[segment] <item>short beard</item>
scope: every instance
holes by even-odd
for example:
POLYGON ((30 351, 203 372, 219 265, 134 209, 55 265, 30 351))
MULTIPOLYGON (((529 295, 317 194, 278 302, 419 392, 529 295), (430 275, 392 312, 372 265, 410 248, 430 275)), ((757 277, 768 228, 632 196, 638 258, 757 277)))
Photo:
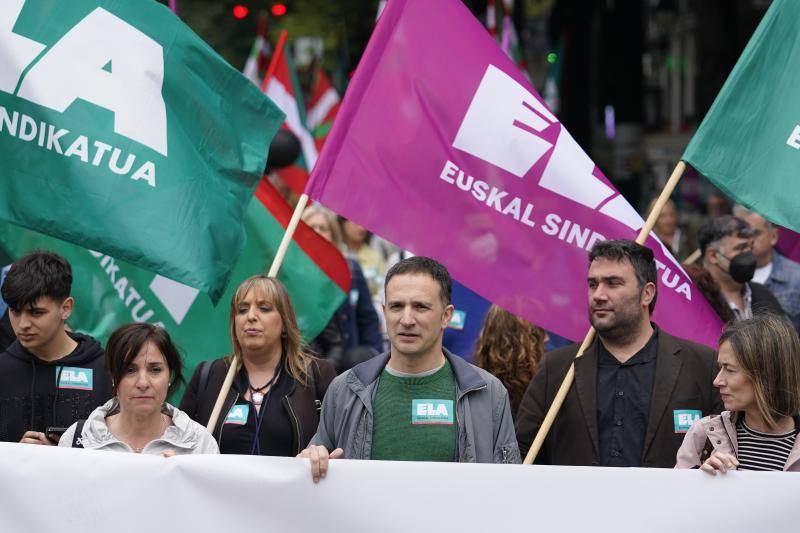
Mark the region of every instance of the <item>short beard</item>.
POLYGON ((624 345, 636 337, 638 331, 638 327, 644 316, 644 311, 638 307, 638 312, 621 314, 616 313, 615 321, 611 323, 597 325, 591 312, 589 318, 592 325, 600 337, 617 345, 624 345))

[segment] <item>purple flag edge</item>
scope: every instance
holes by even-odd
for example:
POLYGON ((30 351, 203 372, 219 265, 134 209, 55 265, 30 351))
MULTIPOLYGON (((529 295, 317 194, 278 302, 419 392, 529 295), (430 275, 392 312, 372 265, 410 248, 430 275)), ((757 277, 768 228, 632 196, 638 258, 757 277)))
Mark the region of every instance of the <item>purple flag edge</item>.
MULTIPOLYGON (((403 13, 408 4, 408 0, 393 0, 388 6, 371 37, 342 103, 343 112, 350 108, 348 101, 353 98, 356 103, 360 102, 372 83, 373 77, 361 72, 372 72, 383 58, 385 51, 403 13)), ((324 205, 326 201, 321 197, 324 195, 331 168, 335 166, 353 121, 358 117, 357 111, 340 113, 332 128, 331 135, 310 178, 306 188, 307 194, 324 205)), ((719 320, 719 331, 709 334, 698 335, 696 331, 690 338, 716 348, 716 342, 722 324, 719 320)), ((658 260, 663 247, 652 238, 652 231, 645 244, 651 248, 658 260)), ((595 164, 593 175, 610 186, 610 182, 595 164)), ((498 299, 487 295, 483 289, 469 284, 472 290, 493 302, 498 299)), ((612 237, 634 239, 637 231, 626 237, 621 233, 612 237)), ((541 98, 532 87, 525 88, 541 102, 541 98)), ((453 9, 467 9, 459 2, 453 2, 453 9)), ((415 253, 426 253, 409 245, 408 248, 415 253)), ((716 329, 717 324, 709 324, 710 329, 716 329)), ((616 196, 620 194, 612 184, 616 196)), ((467 285, 466 280, 456 277, 467 285)), ((358 216, 350 216, 356 221, 358 216)), ((563 127, 559 120, 558 127, 563 127)), ((403 244, 400 238, 397 243, 403 244)), ((704 301, 709 310, 709 304, 704 301)), ((504 52, 502 57, 507 58, 504 52)), ((498 45, 498 51, 502 52, 498 45)))

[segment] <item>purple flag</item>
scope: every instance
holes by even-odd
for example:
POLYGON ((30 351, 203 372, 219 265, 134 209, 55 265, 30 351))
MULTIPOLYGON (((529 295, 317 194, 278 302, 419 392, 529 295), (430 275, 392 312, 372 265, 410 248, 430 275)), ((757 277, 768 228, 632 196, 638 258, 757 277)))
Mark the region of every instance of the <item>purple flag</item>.
MULTIPOLYGON (((312 173, 307 192, 314 199, 414 253, 434 257, 446 265, 456 279, 484 297, 546 329, 569 338, 583 338, 589 327, 587 304, 587 251, 599 240, 610 238, 635 238, 644 222, 586 155, 499 46, 459 0, 391 0, 380 19, 348 90, 326 146, 312 173)), ((655 250, 660 282, 654 321, 670 333, 714 346, 723 325, 684 271, 653 235, 646 243, 655 250)))
POLYGON ((800 262, 800 234, 797 233, 787 228, 778 226, 778 241, 777 246, 781 253, 787 257, 797 262, 800 262))

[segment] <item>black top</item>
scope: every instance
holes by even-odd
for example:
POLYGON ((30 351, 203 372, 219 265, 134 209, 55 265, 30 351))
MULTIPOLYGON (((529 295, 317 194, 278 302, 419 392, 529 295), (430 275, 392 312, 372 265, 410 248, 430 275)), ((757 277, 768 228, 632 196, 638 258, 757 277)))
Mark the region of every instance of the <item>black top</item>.
MULTIPOLYGON (((310 374, 305 384, 297 381, 290 375, 284 361, 280 375, 270 396, 262 424, 259 443, 262 455, 283 455, 293 457, 308 445, 318 426, 321 403, 328 386, 336 374, 331 365, 325 361, 314 361, 310 367, 310 374)), ((243 394, 248 388, 240 371, 239 378, 235 379, 225 399, 219 419, 212 432, 222 453, 251 453, 255 436, 254 406, 243 400, 243 394), (236 406, 247 406, 245 417, 245 409, 237 410, 236 406)), ((230 365, 226 357, 198 365, 186 389, 179 408, 200 424, 206 427, 230 365)), ((253 383, 259 387, 265 383, 253 383)))
POLYGON ((620 363, 600 342, 599 349, 597 380, 597 411, 600 455, 600 464, 604 466, 625 467, 637 467, 641 466, 651 401, 657 354, 657 336, 655 332, 644 347, 624 363, 620 363))
MULTIPOLYGON (((220 453, 231 454, 281 456, 292 456, 294 451, 292 427, 289 420, 289 414, 282 400, 290 391, 291 383, 286 378, 286 371, 281 371, 267 398, 266 394, 261 408, 262 412, 266 402, 266 410, 262 413, 257 411, 253 402, 244 400, 248 385, 246 370, 243 365, 232 387, 238 394, 236 402, 227 413, 223 413, 224 420, 219 441, 220 453), (257 425, 261 418, 257 444, 255 443, 257 425), (239 414, 246 414, 246 423, 242 423, 243 419, 239 414)), ((264 383, 252 383, 257 387, 264 383)))
POLYGON ((98 342, 89 336, 68 332, 68 336, 78 343, 72 353, 56 361, 48 362, 39 359, 22 347, 17 339, 4 352, 0 353, 0 441, 18 442, 26 431, 44 431, 49 427, 68 427, 79 419, 85 419, 97 407, 104 404, 113 394, 110 378, 106 369, 104 351, 98 342))
POLYGON ((0 352, 4 351, 17 339, 11 326, 8 310, 0 318, 0 352))

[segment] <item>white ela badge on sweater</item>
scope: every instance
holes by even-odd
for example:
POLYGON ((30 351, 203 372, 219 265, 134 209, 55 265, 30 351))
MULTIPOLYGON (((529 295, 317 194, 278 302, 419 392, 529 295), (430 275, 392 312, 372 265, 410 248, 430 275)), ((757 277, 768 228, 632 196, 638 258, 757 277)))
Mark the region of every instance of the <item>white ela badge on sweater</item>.
POLYGON ((453 400, 431 399, 414 399, 412 402, 412 425, 439 424, 448 425, 452 425, 454 420, 453 405, 453 400))
POLYGON ((58 389, 91 390, 93 389, 93 369, 89 368, 69 367, 56 367, 57 385, 58 389))

